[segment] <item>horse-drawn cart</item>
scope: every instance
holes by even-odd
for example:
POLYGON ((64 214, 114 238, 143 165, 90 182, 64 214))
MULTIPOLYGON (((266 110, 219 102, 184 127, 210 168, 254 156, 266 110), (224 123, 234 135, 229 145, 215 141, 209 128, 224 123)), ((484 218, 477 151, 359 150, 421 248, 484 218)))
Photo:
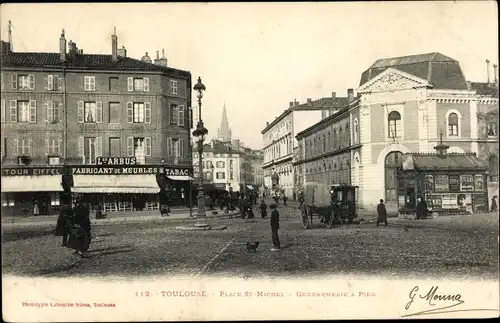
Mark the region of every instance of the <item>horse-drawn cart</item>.
POLYGON ((301 215, 303 228, 311 228, 314 214, 319 217, 321 223, 325 223, 329 229, 338 224, 347 223, 351 224, 357 216, 357 205, 356 200, 357 186, 343 185, 330 185, 319 183, 306 183, 303 188, 303 202, 301 208, 301 215))

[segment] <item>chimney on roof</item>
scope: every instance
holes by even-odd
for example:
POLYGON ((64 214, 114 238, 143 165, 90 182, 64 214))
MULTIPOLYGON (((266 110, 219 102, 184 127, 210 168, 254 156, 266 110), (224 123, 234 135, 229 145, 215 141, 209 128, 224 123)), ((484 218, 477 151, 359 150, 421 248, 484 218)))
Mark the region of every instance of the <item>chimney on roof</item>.
POLYGON ((162 49, 162 56, 160 59, 158 51, 157 53, 157 58, 154 63, 161 66, 167 67, 168 65, 168 61, 166 57, 165 56, 165 51, 166 50, 162 49))
POLYGON ((159 55, 159 51, 156 51, 156 58, 154 60, 154 64, 160 65, 159 64, 159 59, 160 61, 159 55))
POLYGON ((62 29, 62 32, 60 38, 60 60, 61 62, 65 62, 67 58, 66 55, 66 42, 64 29, 62 29))
POLYGON ((487 83, 490 84, 490 69, 489 65, 490 61, 489 59, 486 59, 487 69, 487 83))
POLYGON ((2 40, 1 43, 1 53, 2 55, 6 55, 10 53, 11 52, 10 50, 10 46, 9 42, 6 42, 2 40))
POLYGON ((349 102, 353 100, 354 98, 354 90, 351 88, 350 87, 347 91, 348 99, 349 102))
POLYGON ((290 102, 289 103, 289 107, 292 108, 294 107, 294 102, 292 101, 290 102))
POLYGON ((294 100, 295 105, 293 106, 297 106, 301 103, 295 99, 294 100))
POLYGON ((497 71, 497 66, 498 68, 497 64, 495 64, 493 65, 494 71, 494 80, 495 84, 498 84, 497 71))
POLYGON ((79 51, 75 42, 71 42, 73 41, 71 39, 68 44, 68 51, 69 55, 73 57, 77 54, 79 53, 79 51))
POLYGON ((336 92, 332 92, 332 98, 336 98, 336 92))
POLYGON ((122 45, 122 47, 121 48, 117 50, 117 56, 122 57, 127 57, 127 52, 126 48, 122 45))
POLYGON ((269 126, 269 122, 267 120, 266 125, 266 127, 269 126))
POLYGON ((116 33, 116 27, 114 27, 113 34, 111 37, 112 43, 112 61, 117 61, 118 59, 118 41, 116 33))

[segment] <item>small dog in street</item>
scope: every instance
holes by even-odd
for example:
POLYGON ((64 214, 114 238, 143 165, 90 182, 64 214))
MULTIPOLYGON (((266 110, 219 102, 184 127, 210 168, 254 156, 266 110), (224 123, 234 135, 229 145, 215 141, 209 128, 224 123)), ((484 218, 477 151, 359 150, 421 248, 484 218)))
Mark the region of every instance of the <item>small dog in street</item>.
POLYGON ((257 252, 258 251, 259 243, 258 241, 253 243, 247 242, 246 247, 247 247, 247 251, 249 252, 253 250, 255 252, 257 252))

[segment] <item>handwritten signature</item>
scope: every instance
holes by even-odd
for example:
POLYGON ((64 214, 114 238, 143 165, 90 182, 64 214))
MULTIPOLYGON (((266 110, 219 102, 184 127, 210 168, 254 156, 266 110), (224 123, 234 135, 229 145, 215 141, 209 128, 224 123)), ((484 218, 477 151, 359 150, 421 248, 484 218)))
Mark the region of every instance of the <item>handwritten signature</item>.
POLYGON ((423 300, 428 305, 433 307, 437 305, 440 306, 426 310, 404 315, 402 316, 404 317, 422 315, 438 314, 455 312, 468 311, 499 311, 495 309, 458 309, 448 310, 461 305, 465 303, 460 293, 452 294, 439 294, 438 291, 439 286, 432 286, 425 294, 419 292, 419 286, 414 286, 409 295, 409 300, 405 307, 408 312, 414 302, 419 299, 423 300))

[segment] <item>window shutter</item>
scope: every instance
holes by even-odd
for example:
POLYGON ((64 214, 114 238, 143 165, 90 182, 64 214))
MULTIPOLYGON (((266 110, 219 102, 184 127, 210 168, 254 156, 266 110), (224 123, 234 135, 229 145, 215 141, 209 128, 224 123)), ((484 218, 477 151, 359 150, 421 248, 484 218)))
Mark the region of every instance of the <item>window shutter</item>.
POLYGON ((193 112, 192 108, 189 108, 188 111, 189 128, 189 129, 193 129, 193 112))
POLYGON ((84 121, 84 102, 82 101, 78 101, 77 121, 77 123, 83 123, 84 121))
POLYGON ((64 139, 60 138, 58 139, 57 154, 60 155, 61 155, 62 150, 63 140, 64 139))
POLYGON ((184 139, 179 139, 179 157, 182 159, 184 159, 184 139))
POLYGON ((170 138, 167 138, 167 156, 170 157, 173 155, 172 138, 168 137, 170 138))
POLYGON ((1 123, 5 123, 6 119, 6 115, 5 100, 1 100, 1 123))
POLYGON ((102 137, 96 137, 96 157, 102 156, 102 137))
POLYGON ((132 77, 128 77, 127 79, 127 83, 128 91, 130 92, 134 90, 134 81, 132 77))
POLYGON ((152 113, 151 108, 151 103, 149 102, 145 102, 145 123, 150 124, 151 122, 152 113))
POLYGON ((129 123, 133 123, 133 103, 131 102, 127 102, 127 122, 129 123))
POLYGON ((19 156, 20 154, 19 139, 14 139, 13 142, 14 147, 16 154, 16 156, 19 156))
POLYGON ((182 105, 178 106, 178 126, 184 126, 185 124, 185 114, 184 107, 185 106, 182 105))
POLYGON ((12 74, 11 77, 11 83, 12 89, 17 89, 18 87, 17 74, 12 74))
POLYGON ((53 118, 53 101, 49 101, 44 104, 46 109, 46 121, 50 123, 52 123, 54 121, 53 118))
POLYGON ((62 111, 62 103, 57 104, 57 107, 53 101, 54 114, 54 116, 53 118, 55 123, 59 123, 60 119, 60 115, 62 111))
POLYGON ((58 91, 59 89, 60 84, 59 83, 59 77, 55 75, 53 77, 53 87, 54 91, 58 91))
POLYGON ((30 107, 30 123, 36 123, 37 121, 37 115, 36 104, 36 100, 31 100, 29 101, 30 107))
POLYGON ((90 88, 93 92, 95 90, 96 86, 95 76, 91 76, 93 77, 90 77, 90 88))
POLYGON ((130 156, 134 156, 134 138, 132 137, 127 137, 127 155, 130 156))
POLYGON ((150 91, 149 86, 149 78, 144 78, 144 90, 145 92, 149 92, 150 91))
POLYGON ((29 156, 33 155, 33 141, 32 139, 28 139, 27 149, 28 151, 27 155, 29 156))
POLYGON ((89 90, 90 86, 90 81, 88 76, 84 76, 84 90, 89 90))
POLYGON ((50 91, 54 90, 54 76, 52 75, 48 75, 47 80, 48 84, 47 85, 47 89, 50 91))
POLYGON ((49 138, 47 138, 45 139, 46 149, 46 154, 44 155, 50 155, 51 153, 50 141, 49 138))
POLYGON ((102 123, 103 117, 103 106, 102 101, 97 101, 96 104, 96 123, 102 123))
POLYGON ((172 105, 171 104, 171 109, 172 109, 171 113, 172 121, 171 119, 171 124, 177 125, 178 123, 178 106, 172 105))
POLYGON ((85 137, 81 136, 79 137, 78 138, 78 156, 80 157, 84 157, 84 138, 85 137))
POLYGON ((35 88, 35 75, 31 74, 29 76, 29 88, 30 90, 34 90, 35 88))
POLYGON ((152 154, 152 144, 151 137, 145 137, 144 141, 145 151, 145 156, 151 156, 152 154))

